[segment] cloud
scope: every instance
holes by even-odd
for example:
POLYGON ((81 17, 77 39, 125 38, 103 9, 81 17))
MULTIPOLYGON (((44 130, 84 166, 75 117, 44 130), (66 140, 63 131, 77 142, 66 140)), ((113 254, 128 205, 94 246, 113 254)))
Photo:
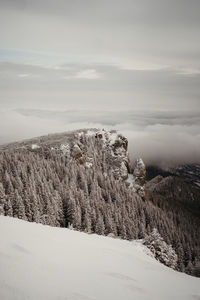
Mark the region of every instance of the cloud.
POLYGON ((194 125, 190 126, 186 125, 159 125, 148 126, 145 130, 134 130, 127 129, 123 131, 128 137, 130 142, 129 143, 131 159, 134 160, 134 157, 142 157, 146 164, 158 165, 163 167, 167 167, 181 164, 192 163, 199 163, 200 161, 199 146, 200 148, 200 136, 199 132, 200 126, 198 125, 194 125))
POLYGON ((191 76, 199 75, 200 73, 200 69, 190 68, 182 68, 178 70, 177 69, 177 74, 185 75, 187 76, 190 75, 188 76, 192 75, 191 76))
POLYGON ((176 165, 184 163, 200 163, 200 120, 198 112, 190 112, 190 114, 177 112, 151 112, 145 111, 141 112, 131 111, 113 113, 102 111, 80 111, 82 110, 56 111, 19 109, 15 111, 8 110, 0 112, 0 124, 2 129, 0 135, 0 144, 4 143, 42 135, 51 133, 68 131, 83 128, 104 128, 109 130, 114 129, 122 133, 128 138, 129 144, 129 150, 130 156, 132 163, 137 157, 142 157, 146 164, 155 164, 163 167, 176 165))
MULTIPOLYGON (((69 80, 78 79, 90 79, 88 80, 99 79, 101 76, 100 72, 99 74, 95 69, 84 69, 86 70, 82 70, 70 75, 66 75, 62 78, 65 79, 69 80)), ((70 66, 67 70, 66 68, 63 69, 62 66, 56 66, 55 70, 62 70, 72 71, 74 72, 73 68, 70 68, 70 66)))
MULTIPOLYGON (((200 20, 199 16, 200 4, 198 0, 171 0, 167 1, 163 0, 141 1, 123 0, 114 1, 96 0, 76 1, 62 0, 57 2, 46 0, 41 1, 3 0, 0 3, 0 32, 2 48, 12 50, 17 49, 32 52, 29 58, 26 53, 22 58, 15 53, 9 54, 16 59, 38 61, 45 63, 60 62, 84 62, 89 63, 93 62, 113 64, 126 68, 130 68, 138 70, 160 69, 164 66, 171 68, 200 68, 199 60, 200 47, 199 36, 200 20)), ((8 57, 8 53, 4 53, 4 58, 8 57)))
POLYGON ((95 69, 87 69, 82 71, 81 71, 76 74, 75 78, 82 79, 96 79, 100 78, 100 73, 99 75, 95 69))
POLYGON ((38 120, 38 118, 33 116, 28 117, 28 118, 14 111, 2 110, 0 112, 0 125, 1 129, 0 136, 0 142, 1 144, 19 140, 25 139, 43 134, 48 134, 49 130, 52 132, 60 131, 61 130, 61 126, 59 122, 55 121, 54 120, 53 125, 52 127, 52 122, 49 120, 42 119, 38 120))
POLYGON ((23 74, 18 74, 18 77, 23 78, 29 77, 31 75, 29 74, 25 74, 27 73, 23 74))
POLYGON ((16 63, 0 62, 0 98, 1 96, 0 108, 31 108, 60 110, 71 109, 81 109, 86 110, 92 107, 101 110, 115 111, 130 110, 193 110, 200 110, 199 100, 200 98, 200 74, 190 75, 177 74, 177 70, 169 69, 153 70, 132 70, 122 69, 117 66, 102 64, 86 64, 80 63, 42 66, 38 65, 16 63))

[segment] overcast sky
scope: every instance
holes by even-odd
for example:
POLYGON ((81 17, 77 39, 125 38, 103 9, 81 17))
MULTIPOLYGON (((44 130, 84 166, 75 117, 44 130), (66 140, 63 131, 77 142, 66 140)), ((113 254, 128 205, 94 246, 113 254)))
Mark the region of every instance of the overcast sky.
POLYGON ((82 127, 105 127, 119 129, 130 137, 131 155, 142 155, 147 162, 156 160, 159 151, 161 160, 184 162, 200 161, 200 128, 199 124, 200 108, 200 0, 122 0, 75 0, 71 1, 65 0, 0 0, 0 144, 42 134, 82 127))

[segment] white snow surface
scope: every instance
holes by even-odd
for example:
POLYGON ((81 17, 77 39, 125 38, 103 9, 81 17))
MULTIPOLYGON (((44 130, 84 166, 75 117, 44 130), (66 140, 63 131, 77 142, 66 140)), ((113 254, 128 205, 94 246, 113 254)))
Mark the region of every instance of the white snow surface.
POLYGON ((31 147, 31 149, 34 149, 32 150, 40 148, 40 146, 36 144, 32 144, 31 147))
POLYGON ((85 164, 87 168, 90 168, 94 165, 90 162, 86 162, 85 164))
POLYGON ((112 133, 109 133, 109 141, 110 145, 112 145, 116 142, 118 135, 118 133, 116 132, 112 133))
POLYGON ((99 300, 170 300, 168 299, 179 300, 200 299, 200 279, 183 274, 166 267, 158 262, 152 257, 147 255, 144 247, 138 242, 131 242, 73 231, 68 229, 56 228, 28 222, 13 218, 0 216, 0 234, 1 238, 0 247, 0 299, 5 300, 99 300))
POLYGON ((127 177, 126 181, 129 185, 129 187, 133 188, 135 184, 135 179, 133 175, 134 174, 128 174, 128 179, 127 177))
MULTIPOLYGON (((96 131, 92 130, 87 130, 86 134, 84 135, 90 136, 94 136, 96 134, 97 130, 96 131)), ((79 132, 79 136, 80 136, 85 133, 83 132, 81 132, 80 134, 79 132)))

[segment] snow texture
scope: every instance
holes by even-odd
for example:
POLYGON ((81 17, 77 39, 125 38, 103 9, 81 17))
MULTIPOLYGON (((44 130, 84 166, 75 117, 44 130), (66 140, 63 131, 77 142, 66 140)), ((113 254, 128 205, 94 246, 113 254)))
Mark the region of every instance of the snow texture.
POLYGON ((31 147, 32 150, 37 149, 39 149, 41 147, 36 144, 32 144, 31 147))
POLYGON ((66 145, 62 144, 61 143, 60 149, 63 153, 64 154, 68 154, 69 156, 70 152, 70 147, 67 143, 66 145))
POLYGON ((129 187, 132 188, 134 188, 135 181, 134 183, 135 178, 134 178, 133 174, 128 174, 128 177, 125 182, 127 182, 129 187))
POLYGON ((90 162, 86 162, 86 164, 85 164, 87 168, 90 168, 94 165, 90 162))
POLYGON ((200 279, 177 272, 161 264, 152 257, 147 255, 144 247, 137 241, 132 242, 94 235, 91 235, 67 229, 56 228, 28 222, 8 217, 0 216, 0 233, 1 237, 0 250, 0 299, 5 300, 20 300, 24 299, 33 300, 57 300, 120 300, 124 299, 129 300, 167 300, 171 299, 176 300, 189 300, 200 299, 200 279))

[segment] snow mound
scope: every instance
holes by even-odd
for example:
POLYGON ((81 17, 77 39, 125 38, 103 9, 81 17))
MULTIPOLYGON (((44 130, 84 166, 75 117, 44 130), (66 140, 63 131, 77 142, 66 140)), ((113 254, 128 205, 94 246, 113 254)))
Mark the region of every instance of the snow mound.
POLYGON ((91 235, 67 229, 49 227, 40 224, 30 223, 17 219, 0 216, 0 234, 1 238, 0 249, 0 299, 7 300, 19 300, 23 299, 36 300, 53 300, 57 299, 62 300, 123 300, 121 299, 131 300, 135 299, 140 300, 170 300, 168 299, 179 300, 200 299, 200 279, 189 276, 175 271, 162 265, 153 258, 145 254, 146 248, 136 241, 131 242, 105 237, 95 235, 91 235))

